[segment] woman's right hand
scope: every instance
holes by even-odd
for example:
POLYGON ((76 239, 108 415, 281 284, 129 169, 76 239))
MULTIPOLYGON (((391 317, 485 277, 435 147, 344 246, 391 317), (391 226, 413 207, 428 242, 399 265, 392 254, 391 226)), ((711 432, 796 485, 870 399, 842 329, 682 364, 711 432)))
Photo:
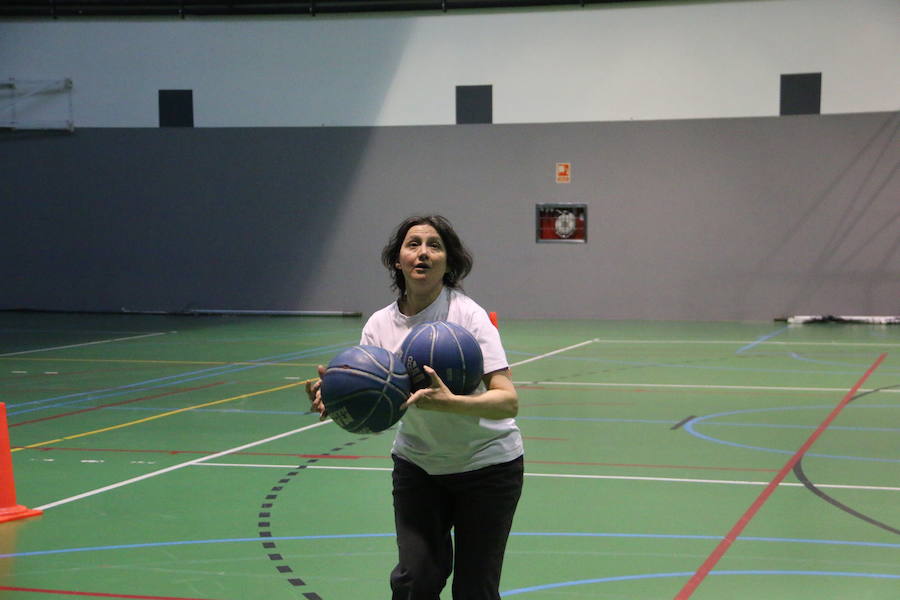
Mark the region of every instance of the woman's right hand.
POLYGON ((319 413, 320 417, 320 421, 327 419, 327 412, 321 397, 321 382, 325 372, 325 367, 322 365, 317 365, 317 371, 320 378, 308 380, 305 387, 307 394, 311 404, 311 410, 319 413))

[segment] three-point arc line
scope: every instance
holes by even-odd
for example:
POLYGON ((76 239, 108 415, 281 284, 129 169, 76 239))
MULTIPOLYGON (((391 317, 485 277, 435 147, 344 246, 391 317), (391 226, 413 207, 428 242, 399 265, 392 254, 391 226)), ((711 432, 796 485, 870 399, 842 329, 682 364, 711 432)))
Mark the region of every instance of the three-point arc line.
POLYGON ((862 385, 881 364, 888 354, 882 353, 800 448, 788 461, 761 493, 679 592, 674 600, 687 600, 706 577, 751 520, 795 465, 854 397, 862 385))

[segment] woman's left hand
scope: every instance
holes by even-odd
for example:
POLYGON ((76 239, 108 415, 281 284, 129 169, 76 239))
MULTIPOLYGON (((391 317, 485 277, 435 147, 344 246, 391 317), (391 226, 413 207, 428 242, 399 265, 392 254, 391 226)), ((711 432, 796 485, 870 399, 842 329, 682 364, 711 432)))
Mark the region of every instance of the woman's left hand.
POLYGON ((406 409, 413 405, 425 410, 439 410, 455 400, 456 396, 451 392, 433 369, 429 366, 425 365, 423 369, 429 376, 432 384, 428 387, 420 389, 414 392, 400 408, 406 409))

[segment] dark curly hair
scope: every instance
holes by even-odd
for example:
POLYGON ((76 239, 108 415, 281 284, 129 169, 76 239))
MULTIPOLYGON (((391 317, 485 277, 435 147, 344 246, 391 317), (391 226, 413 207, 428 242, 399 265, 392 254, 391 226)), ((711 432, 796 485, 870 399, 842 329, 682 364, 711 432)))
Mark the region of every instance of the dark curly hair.
POLYGON ((447 257, 447 269, 443 278, 443 284, 447 287, 453 289, 461 289, 461 282, 471 271, 473 264, 473 257, 465 247, 456 233, 451 224, 445 217, 438 215, 421 215, 409 217, 396 228, 387 245, 383 248, 381 257, 383 265, 392 273, 392 288, 398 291, 401 298, 405 294, 406 286, 402 271, 395 266, 399 259, 400 251, 407 233, 412 227, 419 225, 430 225, 437 231, 443 241, 447 257))

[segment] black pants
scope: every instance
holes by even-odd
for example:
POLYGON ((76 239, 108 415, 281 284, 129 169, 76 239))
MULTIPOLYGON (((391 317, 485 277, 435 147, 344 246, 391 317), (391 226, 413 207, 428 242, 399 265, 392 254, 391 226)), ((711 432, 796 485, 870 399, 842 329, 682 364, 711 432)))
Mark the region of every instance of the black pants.
POLYGON ((399 561, 391 574, 392 600, 438 600, 450 574, 454 573, 452 591, 454 600, 499 600, 499 584, 504 554, 516 507, 522 490, 524 466, 523 458, 465 473, 433 476, 409 462, 394 456, 393 491, 399 561))

